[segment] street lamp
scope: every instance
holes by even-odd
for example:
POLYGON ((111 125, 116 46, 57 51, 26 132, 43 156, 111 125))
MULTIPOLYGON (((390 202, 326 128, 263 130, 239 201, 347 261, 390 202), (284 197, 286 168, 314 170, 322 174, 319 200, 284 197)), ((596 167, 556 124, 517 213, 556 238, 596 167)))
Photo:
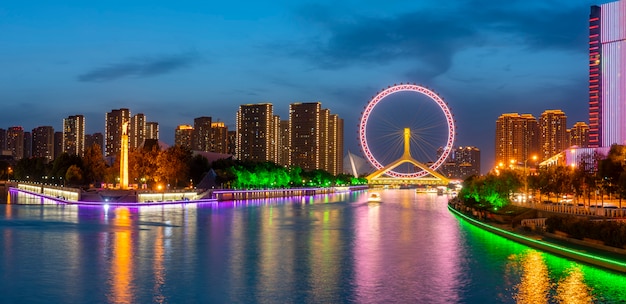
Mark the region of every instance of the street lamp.
MULTIPOLYGON (((526 159, 524 162, 524 171, 525 189, 524 193, 525 197, 527 203, 528 201, 528 182, 527 165, 527 161, 530 159, 526 159)), ((533 161, 535 161, 537 160, 537 156, 535 155, 534 155, 531 157, 533 161)))

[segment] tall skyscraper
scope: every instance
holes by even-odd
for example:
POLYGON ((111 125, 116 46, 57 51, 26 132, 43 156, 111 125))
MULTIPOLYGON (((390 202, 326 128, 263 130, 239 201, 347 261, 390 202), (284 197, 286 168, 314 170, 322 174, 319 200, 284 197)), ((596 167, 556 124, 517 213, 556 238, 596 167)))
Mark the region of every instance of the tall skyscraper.
POLYGON ((192 126, 188 125, 179 125, 175 130, 175 145, 177 145, 191 150, 192 148, 192 144, 193 132, 194 130, 192 126))
POLYGON ((537 120, 530 114, 507 113, 501 115, 496 122, 496 140, 495 144, 496 152, 496 166, 507 166, 512 163, 518 164, 529 159, 534 155, 539 155, 539 143, 538 139, 539 129, 537 120))
POLYGON ((147 139, 154 139, 158 140, 159 138, 159 127, 158 122, 146 122, 146 126, 145 137, 147 139))
POLYGON ((63 152, 70 154, 81 156, 84 154, 85 144, 85 120, 83 115, 77 115, 73 116, 69 116, 63 120, 63 152))
POLYGON ((227 153, 228 154, 235 155, 237 150, 237 131, 235 130, 230 130, 232 131, 227 131, 228 144, 227 153))
MULTIPOLYGON (((445 164, 437 169, 446 177, 453 179, 459 179, 463 180, 472 175, 480 175, 480 151, 478 148, 471 146, 465 147, 457 147, 451 151, 445 164)), ((437 152, 438 159, 443 153, 443 149, 441 146, 437 152)))
POLYGON ((212 121, 211 117, 202 116, 194 119, 194 123, 192 140, 193 144, 192 149, 199 151, 206 151, 204 152, 212 151, 211 130, 212 121))
POLYGON ((25 131, 24 134, 24 151, 23 158, 30 158, 32 155, 32 133, 30 132, 25 131))
POLYGON ((49 162, 54 161, 54 130, 52 126, 40 126, 32 129, 32 145, 33 157, 44 158, 49 162))
POLYGON ((140 113, 131 117, 130 121, 129 130, 129 147, 132 149, 136 149, 142 145, 145 138, 146 128, 146 118, 144 114, 140 113))
POLYGON ((336 114, 332 114, 329 116, 328 147, 329 161, 326 170, 335 176, 343 172, 343 151, 344 135, 343 137, 344 129, 344 121, 336 114))
POLYGON ((568 148, 569 141, 567 135, 567 116, 560 110, 547 110, 542 113, 539 121, 540 135, 540 160, 546 160, 551 157, 568 148))
POLYGON ((576 122, 574 126, 569 130, 570 139, 569 146, 577 146, 583 148, 588 147, 589 141, 589 126, 584 122, 576 122))
POLYGON ((306 170, 322 169, 336 175, 342 172, 343 168, 343 120, 339 118, 336 114, 331 114, 329 109, 321 109, 321 102, 312 102, 308 103, 290 103, 289 132, 290 165, 294 165, 299 166, 306 170))
POLYGON ((24 155, 24 129, 20 126, 14 126, 8 128, 7 132, 7 136, 6 149, 10 151, 11 155, 17 160, 22 159, 24 155))
POLYGON ((125 108, 115 109, 105 114, 105 142, 104 140, 105 148, 105 156, 115 156, 119 152, 121 148, 122 132, 122 125, 125 123, 130 123, 130 110, 125 108))
POLYGON ((290 158, 291 152, 289 140, 289 120, 280 120, 280 130, 278 136, 280 139, 280 149, 279 164, 286 166, 290 164, 290 158))
POLYGON ((212 146, 210 151, 218 153, 227 154, 228 152, 228 129, 224 122, 212 122, 211 127, 211 138, 212 146))
POLYGON ((274 135, 273 121, 274 123, 273 105, 269 103, 263 103, 259 104, 250 104, 240 105, 237 115, 236 124, 237 137, 236 152, 236 158, 241 160, 260 161, 258 162, 271 161, 275 161, 274 148, 272 145, 274 135))
POLYGON ((55 159, 60 156, 63 152, 63 132, 59 131, 55 132, 54 133, 54 157, 55 159))
POLYGON ((626 80, 623 76, 626 72, 626 23, 626 0, 622 0, 604 4, 599 6, 592 6, 589 21, 589 147, 608 147, 614 144, 626 144, 626 105, 623 101, 626 97, 626 80))
POLYGON ((322 134, 320 129, 321 119, 320 115, 321 109, 321 102, 310 102, 308 103, 294 103, 290 104, 289 118, 290 124, 290 144, 291 150, 290 165, 299 166, 306 170, 312 170, 320 168, 320 157, 321 147, 320 142, 322 134))

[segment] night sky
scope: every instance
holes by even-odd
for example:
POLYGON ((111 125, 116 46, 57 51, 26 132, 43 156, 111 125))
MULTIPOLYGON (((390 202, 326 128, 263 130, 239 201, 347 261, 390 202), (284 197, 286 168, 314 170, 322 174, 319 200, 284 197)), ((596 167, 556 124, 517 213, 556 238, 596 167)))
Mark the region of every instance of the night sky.
POLYGON ((390 84, 405 82, 421 84, 437 92, 447 101, 457 120, 457 145, 473 145, 481 149, 483 173, 490 168, 494 158, 495 121, 500 114, 511 112, 530 113, 538 117, 545 109, 563 109, 568 117, 568 128, 578 121, 588 121, 587 94, 588 65, 587 60, 589 6, 600 2, 570 0, 367 1, 151 1, 58 1, 3 1, 0 7, 0 128, 19 125, 28 130, 41 125, 51 125, 59 131, 66 116, 85 114, 87 133, 104 132, 104 114, 112 109, 129 108, 132 114, 145 113, 149 121, 159 121, 161 140, 173 144, 174 128, 180 124, 193 124, 193 117, 210 116, 234 129, 235 114, 240 104, 272 102, 276 113, 286 120, 290 103, 318 101, 345 120, 345 151, 358 152, 357 129, 360 113, 371 97, 390 84))

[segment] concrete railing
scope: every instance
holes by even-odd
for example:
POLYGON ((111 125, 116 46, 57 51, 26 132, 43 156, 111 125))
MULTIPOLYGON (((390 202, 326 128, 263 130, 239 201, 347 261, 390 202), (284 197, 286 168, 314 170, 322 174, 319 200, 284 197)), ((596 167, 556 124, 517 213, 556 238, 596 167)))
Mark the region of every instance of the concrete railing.
POLYGON ((546 219, 548 218, 536 218, 532 219, 522 219, 521 222, 521 226, 525 227, 529 227, 533 229, 540 228, 545 228, 546 224, 546 219))
POLYGON ((557 205, 550 204, 536 204, 531 207, 536 209, 550 212, 563 213, 574 215, 591 216, 602 216, 612 218, 622 218, 626 217, 626 210, 618 208, 597 207, 593 206, 590 207, 586 206, 557 205))

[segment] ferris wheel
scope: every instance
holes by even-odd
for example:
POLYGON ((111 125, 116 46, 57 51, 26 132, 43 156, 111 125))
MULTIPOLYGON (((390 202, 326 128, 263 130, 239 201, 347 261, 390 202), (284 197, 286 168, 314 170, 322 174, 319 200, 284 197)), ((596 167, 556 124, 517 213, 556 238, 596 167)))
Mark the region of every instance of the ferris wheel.
POLYGON ((401 84, 388 87, 380 92, 370 100, 363 111, 359 126, 359 138, 362 150, 366 158, 376 170, 382 170, 393 163, 394 167, 384 172, 388 176, 402 178, 419 178, 431 174, 443 164, 451 152, 455 137, 455 127, 453 115, 445 102, 434 92, 424 87, 413 84, 401 84), (394 164, 402 161, 405 158, 407 163, 400 166, 394 164))

